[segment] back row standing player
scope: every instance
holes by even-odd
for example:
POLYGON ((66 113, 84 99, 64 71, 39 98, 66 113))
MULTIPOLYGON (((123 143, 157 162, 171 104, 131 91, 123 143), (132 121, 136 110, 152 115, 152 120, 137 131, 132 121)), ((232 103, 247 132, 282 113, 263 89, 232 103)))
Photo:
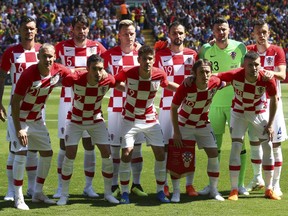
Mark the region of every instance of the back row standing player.
MULTIPOLYGON (((260 55, 261 63, 261 67, 265 69, 266 76, 275 78, 277 86, 278 105, 273 125, 274 133, 272 141, 273 143, 273 152, 275 161, 274 166, 274 172, 272 185, 273 189, 277 196, 282 196, 282 192, 279 184, 281 172, 282 164, 283 160, 281 147, 281 143, 287 139, 287 135, 284 116, 283 111, 281 95, 281 88, 280 81, 285 80, 286 76, 286 65, 285 54, 282 48, 275 45, 270 44, 268 40, 270 35, 269 27, 267 23, 262 20, 257 20, 254 24, 252 35, 254 37, 256 44, 251 45, 247 46, 247 50, 252 50, 256 52, 260 55)), ((251 141, 251 159, 254 175, 253 179, 246 188, 249 191, 253 190, 257 187, 264 187, 264 181, 262 177, 262 171, 261 167, 262 161, 262 155, 259 155, 259 149, 262 148, 258 145, 254 145, 251 141)), ((267 103, 268 101, 267 107, 269 107, 270 101, 268 97, 267 103)))
MULTIPOLYGON (((106 50, 104 46, 101 43, 87 39, 89 32, 89 21, 85 15, 79 15, 74 18, 72 22, 72 39, 67 40, 59 43, 55 46, 56 52, 56 57, 62 64, 71 69, 80 68, 86 67, 87 58, 93 54, 103 54, 106 50)), ((62 87, 59 107, 58 118, 58 135, 60 139, 60 149, 58 155, 58 160, 57 164, 58 168, 58 186, 56 194, 54 194, 53 198, 60 198, 61 194, 62 187, 61 182, 61 171, 62 166, 65 156, 65 146, 64 137, 65 123, 68 111, 71 107, 71 93, 72 89, 69 87, 62 87)), ((94 190, 92 186, 92 181, 94 177, 95 173, 95 165, 96 161, 94 148, 95 148, 91 141, 92 140, 86 130, 83 134, 82 139, 83 146, 85 150, 84 161, 84 169, 86 180, 86 184, 83 193, 84 196, 93 197, 97 197, 99 196, 94 190)))
MULTIPOLYGON (((20 32, 21 43, 10 47, 6 49, 2 57, 2 61, 0 69, 0 119, 5 122, 6 111, 2 103, 2 99, 4 90, 6 73, 10 72, 11 80, 12 80, 11 97, 13 96, 16 84, 22 72, 27 68, 32 65, 37 63, 38 61, 37 55, 41 46, 41 44, 35 42, 35 36, 37 33, 36 22, 33 18, 25 16, 21 20, 19 32, 20 32)), ((33 194, 38 160, 37 156, 37 152, 33 151, 28 151, 27 154, 26 168, 28 179, 28 188, 27 193, 30 198, 33 194)), ((3 200, 14 200, 13 172, 13 166, 15 155, 15 153, 11 151, 9 146, 9 153, 7 161, 6 169, 8 180, 8 191, 3 200)), ((8 127, 14 127, 12 118, 11 113, 11 106, 9 105, 7 116, 8 123, 8 127)), ((9 133, 7 138, 10 143, 9 133)), ((44 113, 42 116, 44 117, 44 113)))
MULTIPOLYGON (((123 69, 129 69, 132 67, 140 65, 137 60, 138 56, 138 46, 136 46, 135 41, 136 35, 134 23, 130 20, 125 19, 119 22, 119 35, 120 45, 112 48, 105 52, 102 56, 104 60, 104 66, 111 74, 115 76, 123 69)), ((119 196, 120 190, 118 182, 118 177, 120 161, 120 136, 122 117, 122 108, 124 104, 125 94, 126 93, 118 91, 115 88, 111 90, 111 94, 108 107, 108 129, 111 136, 111 152, 113 160, 113 177, 112 188, 113 196, 119 196)), ((131 190, 133 193, 139 196, 147 196, 147 193, 144 192, 142 187, 140 183, 140 178, 143 165, 143 160, 141 148, 141 143, 145 141, 144 136, 141 132, 137 137, 135 142, 133 151, 132 156, 132 160, 131 164, 133 176, 133 182, 131 190)))
MULTIPOLYGON (((224 18, 220 17, 216 18, 213 24, 213 34, 216 42, 212 45, 210 43, 204 44, 199 53, 199 57, 202 59, 208 59, 212 64, 213 69, 213 73, 219 73, 230 70, 238 68, 241 66, 244 60, 244 57, 247 51, 245 45, 241 42, 233 40, 228 38, 230 30, 228 21, 224 18)), ((213 99, 212 103, 210 107, 209 118, 217 141, 218 151, 219 152, 218 157, 220 162, 222 141, 223 135, 225 132, 226 123, 230 124, 230 112, 234 93, 232 86, 229 86, 217 92, 213 99)), ((238 183, 239 194, 249 195, 244 186, 244 181, 246 165, 246 152, 245 145, 242 145, 241 158, 241 169, 238 183)), ((210 189, 208 185, 204 190, 197 192, 201 195, 205 195, 210 193, 210 189)))
MULTIPOLYGON (((191 70, 193 65, 198 58, 197 52, 189 48, 185 48, 183 43, 186 36, 185 31, 185 27, 176 21, 172 23, 169 27, 168 31, 168 35, 171 41, 167 47, 156 52, 155 61, 154 66, 158 67, 162 69, 166 72, 168 81, 178 83, 176 84, 181 84, 185 77, 191 75, 191 70)), ((173 97, 174 93, 166 89, 163 89, 160 102, 159 120, 163 134, 166 151, 166 161, 167 159, 167 150, 169 139, 173 138, 173 128, 170 115, 170 110, 173 97)), ((197 196, 198 194, 195 190, 192 184, 193 183, 194 173, 193 173, 186 176, 186 193, 190 196, 197 196)), ((174 190, 179 190, 179 181, 172 181, 174 190)), ((164 192, 166 196, 169 196, 169 191, 166 179, 166 184, 164 188, 164 192)))

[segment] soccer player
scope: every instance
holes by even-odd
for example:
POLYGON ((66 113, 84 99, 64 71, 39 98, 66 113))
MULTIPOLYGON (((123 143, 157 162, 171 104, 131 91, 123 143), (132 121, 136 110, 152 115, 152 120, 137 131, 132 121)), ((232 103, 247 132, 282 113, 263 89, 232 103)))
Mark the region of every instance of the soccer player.
MULTIPOLYGON (((37 55, 41 44, 35 42, 35 37, 37 33, 36 21, 30 17, 24 16, 21 20, 19 32, 20 34, 21 42, 18 44, 10 47, 6 49, 2 57, 2 61, 0 69, 0 119, 5 122, 6 111, 2 103, 2 99, 4 90, 6 74, 10 73, 11 79, 12 80, 11 99, 14 93, 15 86, 22 72, 27 68, 32 65, 37 63, 38 61, 37 55)), ((27 196, 32 197, 34 189, 36 174, 37 165, 38 161, 37 152, 33 151, 28 151, 27 154, 26 168, 28 179, 28 183, 27 196)), ((8 191, 3 200, 7 200, 14 201, 13 170, 13 164, 15 156, 14 152, 10 150, 7 161, 6 169, 8 180, 8 191)), ((8 123, 8 128, 13 127, 13 121, 11 115, 11 108, 9 104, 7 119, 8 123)), ((11 146, 9 135, 7 135, 7 139, 10 143, 11 146)), ((43 116, 45 119, 44 110, 43 110, 43 116)))
MULTIPOLYGON (((183 43, 186 36, 185 31, 185 27, 177 21, 169 25, 168 31, 168 35, 170 39, 171 43, 167 47, 156 52, 155 59, 155 67, 158 67, 166 72, 168 80, 176 83, 181 84, 185 77, 191 75, 191 70, 194 63, 198 58, 197 54, 193 49, 185 48, 183 43)), ((159 112, 159 120, 163 134, 166 151, 165 156, 167 161, 167 152, 168 142, 172 137, 172 124, 170 116, 170 109, 173 96, 173 92, 165 89, 163 89, 160 101, 159 112)), ((193 186, 194 172, 186 176, 186 193, 190 196, 197 196, 198 194, 195 190, 193 186)), ((169 189, 166 179, 166 183, 164 187, 165 196, 169 196, 169 189)))
POLYGON ((129 196, 129 189, 131 158, 137 132, 138 133, 144 133, 148 145, 151 145, 156 161, 155 162, 155 169, 154 171, 157 183, 157 199, 161 202, 166 203, 171 201, 165 196, 163 191, 164 187, 166 172, 165 154, 163 137, 159 123, 156 117, 156 110, 154 106, 154 99, 160 86, 175 91, 179 84, 168 82, 165 72, 160 69, 153 67, 154 59, 154 49, 144 44, 138 51, 138 60, 140 65, 132 68, 126 71, 122 71, 115 76, 116 82, 125 82, 126 88, 126 99, 123 108, 123 120, 121 126, 121 146, 122 150, 121 159, 119 170, 121 189, 122 193, 120 203, 122 204, 126 204, 130 203, 129 196))
MULTIPOLYGON (((286 76, 286 65, 285 54, 282 48, 275 45, 270 44, 268 40, 270 35, 269 27, 267 23, 262 20, 257 20, 254 24, 252 35, 254 37, 256 44, 251 45, 247 46, 247 50, 252 50, 256 52, 260 55, 261 62, 261 66, 265 71, 267 76, 276 80, 277 87, 278 105, 273 126, 274 132, 272 141, 273 143, 273 152, 275 161, 274 165, 274 169, 273 182, 272 184, 274 192, 279 196, 283 194, 280 187, 280 179, 281 171, 283 160, 281 147, 281 143, 287 139, 287 135, 284 116, 283 111, 281 95, 281 86, 280 81, 285 80, 286 76)), ((251 160, 254 173, 254 177, 253 179, 246 188, 249 191, 259 188, 264 187, 264 181, 262 177, 262 168, 261 170, 262 158, 261 149, 259 145, 254 145, 255 143, 251 141, 251 160)), ((269 96, 267 100, 269 106, 270 101, 269 96)))
MULTIPOLYGON (((119 30, 118 37, 120 41, 120 45, 112 48, 106 51, 102 56, 104 59, 104 66, 112 75, 116 75, 123 69, 128 69, 135 66, 138 66, 139 64, 137 60, 138 55, 138 51, 135 42, 136 35, 134 23, 130 20, 125 19, 119 22, 119 30)), ((111 136, 111 150, 113 161, 113 175, 112 192, 115 197, 120 193, 120 189, 118 183, 118 178, 120 159, 120 134, 121 128, 122 114, 121 113, 125 98, 125 93, 121 92, 116 89, 112 89, 109 101, 108 108, 108 129, 111 136)), ((143 160, 141 147, 142 147, 141 143, 145 141, 143 134, 139 134, 135 141, 134 148, 132 155, 132 160, 131 164, 133 176, 133 183, 130 191, 139 196, 147 196, 147 193, 144 192, 140 181, 141 174, 143 166, 143 160)))
MULTIPOLYGON (((244 56, 246 52, 246 48, 243 43, 228 38, 230 30, 228 21, 224 18, 220 17, 216 18, 213 24, 213 34, 216 42, 212 45, 209 43, 203 45, 200 50, 199 54, 199 58, 207 59, 212 63, 213 73, 219 73, 233 69, 239 68, 242 65, 244 56)), ((226 123, 230 124, 230 112, 233 95, 233 88, 228 86, 222 90, 217 92, 212 102, 209 113, 209 118, 217 141, 218 151, 218 156, 220 161, 221 153, 222 139, 225 132, 226 123)), ((239 177, 239 194, 249 195, 244 186, 244 182, 246 165, 246 151, 244 144, 241 153, 241 171, 239 177)), ((198 191, 199 195, 204 195, 209 194, 209 187, 205 187, 202 191, 198 191)))
MULTIPOLYGON (((182 140, 196 140, 199 149, 204 149, 208 157, 207 173, 209 177, 210 185, 209 184, 210 192, 210 197, 220 201, 224 201, 224 198, 219 193, 217 189, 219 174, 219 167, 218 152, 215 137, 208 118, 209 107, 212 101, 212 99, 218 89, 219 89, 226 85, 216 76, 211 76, 212 72, 212 66, 209 61, 200 59, 193 65, 192 72, 195 78, 190 83, 190 85, 181 84, 178 88, 173 98, 171 106, 171 118, 173 126, 173 135, 174 145, 181 148, 182 144, 182 140)), ((170 202, 180 202, 180 180, 175 177, 172 178, 173 188, 173 195, 170 202)))
POLYGON ((98 147, 102 158, 102 173, 104 180, 104 198, 111 203, 120 203, 117 199, 113 197, 111 191, 113 171, 113 164, 110 152, 110 144, 109 135, 102 114, 101 106, 103 97, 110 88, 115 86, 115 78, 111 75, 105 76, 106 72, 104 69, 103 59, 98 55, 92 54, 87 61, 87 71, 81 72, 76 71, 74 74, 71 74, 62 80, 62 85, 73 88, 73 95, 72 108, 68 113, 65 131, 65 143, 66 153, 62 167, 62 193, 60 198, 57 203, 57 205, 66 205, 68 201, 69 189, 69 185, 73 170, 73 166, 77 152, 78 144, 84 130, 86 130, 92 139, 92 143, 98 147))
POLYGON ((246 130, 249 128, 251 136, 259 138, 259 144, 263 149, 263 167, 265 175, 265 185, 266 189, 265 193, 265 197, 271 199, 278 200, 282 199, 275 194, 272 188, 272 181, 274 170, 274 160, 271 140, 273 135, 273 123, 277 107, 277 89, 275 80, 272 79, 265 81, 264 72, 261 68, 260 55, 253 51, 249 51, 244 58, 244 67, 233 70, 223 73, 219 73, 217 77, 226 82, 231 82, 235 93, 232 104, 231 115, 230 130, 232 141, 232 146, 230 156, 229 166, 231 186, 231 191, 228 200, 238 200, 238 180, 241 164, 240 155, 246 130), (269 108, 266 108, 266 91, 270 99, 270 104, 269 108), (269 109, 269 118, 266 118, 266 109, 269 109))
POLYGON ((17 83, 11 103, 11 110, 14 126, 15 127, 9 127, 9 132, 11 139, 11 150, 15 152, 15 157, 13 165, 13 170, 15 197, 15 208, 22 210, 29 210, 29 207, 25 204, 22 188, 27 150, 39 151, 40 156, 37 168, 37 175, 35 187, 35 190, 32 197, 32 202, 42 202, 50 204, 55 204, 55 202, 47 197, 43 192, 43 186, 49 171, 53 153, 49 134, 45 122, 42 117, 42 110, 50 93, 61 78, 72 72, 60 64, 54 63, 55 53, 54 45, 48 44, 43 44, 39 51, 38 56, 39 62, 26 69, 21 75, 17 83))
MULTIPOLYGON (((89 22, 88 18, 84 15, 78 15, 73 19, 72 24, 72 39, 67 40, 59 43, 55 46, 56 52, 56 58, 64 65, 71 69, 85 67, 87 62, 87 58, 93 54, 100 54, 105 52, 106 50, 103 45, 98 42, 87 39, 89 32, 89 22)), ((53 197, 56 198, 60 198, 62 185, 61 184, 61 169, 62 165, 65 155, 65 145, 64 141, 65 127, 65 123, 68 111, 71 106, 71 88, 63 87, 61 92, 61 96, 59 105, 58 120, 58 135, 60 139, 60 149, 58 155, 57 164, 58 170, 58 187, 56 192, 53 197)), ((84 131, 82 140, 83 146, 85 150, 84 155, 84 170, 86 183, 83 192, 83 196, 93 197, 97 197, 99 196, 94 190, 92 186, 92 181, 94 177, 95 173, 95 165, 96 161, 94 147, 91 142, 91 139, 86 131, 84 131)))

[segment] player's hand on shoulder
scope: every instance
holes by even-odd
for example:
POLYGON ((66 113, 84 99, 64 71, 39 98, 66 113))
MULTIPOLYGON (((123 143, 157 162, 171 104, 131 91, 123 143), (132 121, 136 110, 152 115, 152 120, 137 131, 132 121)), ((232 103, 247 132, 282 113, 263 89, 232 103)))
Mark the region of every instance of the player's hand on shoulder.
POLYGON ((270 80, 274 77, 274 73, 271 71, 263 69, 264 73, 263 80, 266 81, 270 80))
POLYGON ((195 77, 196 76, 192 75, 188 77, 186 77, 183 81, 183 83, 185 87, 191 87, 194 81, 195 81, 195 77))

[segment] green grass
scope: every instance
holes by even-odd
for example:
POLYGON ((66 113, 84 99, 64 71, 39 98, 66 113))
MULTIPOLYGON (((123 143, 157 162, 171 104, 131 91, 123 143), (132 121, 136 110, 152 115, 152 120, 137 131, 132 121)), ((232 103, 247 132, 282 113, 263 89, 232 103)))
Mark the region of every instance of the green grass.
MULTIPOLYGON (((263 198, 263 191, 253 192, 250 196, 246 197, 241 196, 237 202, 228 201, 220 202, 203 197, 192 198, 188 197, 184 194, 185 180, 181 180, 181 186, 182 192, 180 204, 161 204, 155 200, 155 192, 156 186, 153 171, 153 165, 154 159, 150 148, 143 145, 144 165, 142 176, 142 184, 149 197, 139 198, 131 195, 130 199, 132 203, 128 205, 113 205, 108 203, 103 200, 103 182, 101 174, 101 162, 99 159, 99 151, 96 149, 97 160, 96 169, 96 173, 93 185, 96 191, 100 194, 100 198, 94 199, 85 199, 81 196, 84 185, 83 160, 83 147, 80 145, 75 163, 73 176, 71 181, 69 205, 63 206, 39 204, 32 203, 30 199, 26 199, 26 202, 30 208, 30 211, 21 211, 13 208, 14 202, 3 201, 7 188, 6 163, 8 152, 8 144, 5 138, 6 132, 6 123, 0 123, 0 183, 0 215, 70 215, 68 216, 81 215, 135 215, 139 216, 146 215, 247 215, 284 215, 288 210, 288 178, 286 156, 288 153, 287 141, 282 144, 284 158, 284 162, 281 181, 281 187, 284 195, 281 201, 268 200, 263 198)), ((53 194, 57 185, 56 165, 58 148, 57 127, 57 115, 60 89, 55 89, 53 93, 48 100, 46 114, 47 124, 50 134, 54 152, 51 169, 48 177, 45 183, 44 191, 49 197, 53 194)), ((221 169, 219 183, 219 190, 227 199, 230 189, 230 184, 228 168, 228 164, 231 144, 228 131, 226 131, 223 145, 221 161, 221 169)), ((203 151, 196 150, 196 170, 194 184, 198 190, 207 185, 208 179, 206 172, 206 166, 207 162, 206 157, 203 151)), ((282 86, 283 98, 283 105, 287 108, 288 102, 288 88, 287 84, 282 86)), ((249 161, 246 177, 246 185, 252 178, 252 169, 249 161)), ((4 98, 4 103, 7 107, 11 88, 6 86, 4 98)), ((27 181, 25 175, 24 184, 24 192, 26 192, 27 181)), ((103 106, 103 110, 106 111, 107 103, 107 97, 103 106)), ((248 161, 250 156, 249 147, 248 148, 248 161)), ((284 114, 288 118, 288 112, 284 114)))

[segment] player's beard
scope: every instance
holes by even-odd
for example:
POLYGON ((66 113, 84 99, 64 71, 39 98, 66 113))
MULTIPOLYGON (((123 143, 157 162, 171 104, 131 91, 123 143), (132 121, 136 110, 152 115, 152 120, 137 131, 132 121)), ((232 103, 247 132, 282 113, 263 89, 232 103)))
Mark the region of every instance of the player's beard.
POLYGON ((183 41, 177 38, 173 41, 173 44, 177 46, 181 46, 183 43, 183 41))
POLYGON ((79 42, 84 42, 87 38, 87 36, 85 35, 77 35, 75 38, 76 41, 79 42))

